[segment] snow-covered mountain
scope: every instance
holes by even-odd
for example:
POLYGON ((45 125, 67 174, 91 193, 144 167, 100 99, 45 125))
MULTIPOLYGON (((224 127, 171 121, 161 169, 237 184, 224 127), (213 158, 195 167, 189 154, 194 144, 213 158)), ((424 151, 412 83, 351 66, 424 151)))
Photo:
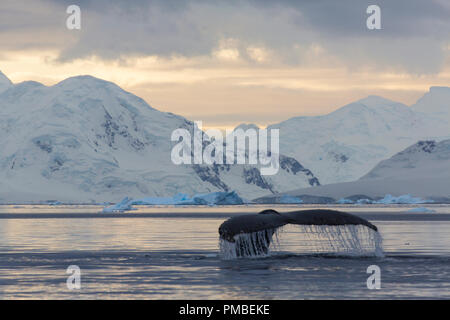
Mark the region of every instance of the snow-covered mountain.
POLYGON ((322 184, 326 184, 356 180, 364 175, 380 161, 389 157, 419 140, 434 139, 438 140, 450 137, 450 121, 445 118, 436 116, 435 111, 441 111, 450 115, 448 88, 433 89, 412 108, 400 103, 376 96, 371 96, 345 106, 327 115, 308 117, 296 117, 268 127, 280 129, 280 153, 292 156, 314 172, 322 184), (433 108, 427 113, 421 111, 432 100, 433 108))
MULTIPOLYGON (((414 179, 418 180, 422 179, 447 177, 450 184, 450 140, 445 140, 438 143, 435 141, 420 141, 386 160, 382 161, 370 171, 367 175, 363 176, 360 180, 380 179, 414 179)), ((447 191, 450 193, 450 189, 447 191)))
POLYGON ((12 86, 12 82, 0 71, 0 93, 4 91, 12 86))
POLYGON ((276 176, 262 176, 257 167, 245 165, 195 165, 174 165, 171 160, 171 133, 178 128, 193 129, 193 123, 180 116, 159 111, 151 107, 143 100, 112 83, 89 76, 81 76, 70 78, 50 87, 31 81, 13 85, 4 75, 0 74, 0 163, 0 203, 50 200, 54 199, 67 202, 116 201, 126 195, 133 197, 170 197, 179 192, 189 194, 235 190, 241 197, 252 198, 269 193, 318 184, 313 174, 292 158, 281 156, 281 169, 276 176))
POLYGON ((295 190, 277 195, 264 197, 258 201, 263 202, 272 199, 279 199, 285 196, 291 196, 303 199, 313 198, 317 201, 325 201, 332 202, 343 198, 356 200, 361 199, 380 199, 388 195, 398 197, 409 195, 425 200, 450 203, 450 139, 439 142, 431 141, 420 141, 375 166, 369 173, 357 181, 351 182, 332 184, 295 190))
POLYGON ((446 122, 448 126, 450 122, 450 87, 431 87, 430 90, 413 105, 410 107, 416 112, 423 113, 446 122))

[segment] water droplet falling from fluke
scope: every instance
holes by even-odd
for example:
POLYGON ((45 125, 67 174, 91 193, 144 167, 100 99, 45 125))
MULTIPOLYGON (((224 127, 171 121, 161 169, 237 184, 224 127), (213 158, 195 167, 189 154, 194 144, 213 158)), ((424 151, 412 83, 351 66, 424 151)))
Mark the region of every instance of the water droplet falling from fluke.
POLYGON ((382 239, 376 227, 369 222, 359 217, 343 212, 331 210, 307 210, 284 213, 279 213, 274 210, 266 210, 258 214, 233 217, 223 223, 219 228, 221 256, 225 259, 232 259, 242 257, 265 257, 276 251, 292 250, 296 253, 303 254, 326 254, 352 256, 383 256, 382 239))

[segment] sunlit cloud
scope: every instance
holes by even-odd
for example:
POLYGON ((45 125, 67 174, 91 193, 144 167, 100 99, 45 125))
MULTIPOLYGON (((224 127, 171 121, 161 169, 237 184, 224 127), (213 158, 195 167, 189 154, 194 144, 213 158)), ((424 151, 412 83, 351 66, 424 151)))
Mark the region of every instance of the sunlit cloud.
POLYGON ((448 19, 449 6, 441 1, 430 1, 425 5, 414 0, 405 3, 406 7, 387 1, 380 3, 383 10, 383 29, 381 33, 369 33, 365 27, 365 1, 346 1, 303 2, 283 0, 276 3, 261 1, 224 2, 190 0, 180 4, 170 1, 80 1, 83 19, 82 30, 74 32, 65 29, 65 7, 70 1, 37 0, 32 3, 6 0, 0 4, 0 68, 14 83, 33 79, 50 86, 68 77, 87 74, 114 82, 129 91, 142 97, 155 108, 180 114, 194 120, 204 120, 205 127, 218 126, 226 129, 242 122, 252 122, 262 126, 298 115, 314 115, 327 113, 345 104, 374 93, 410 105, 433 85, 450 85, 450 23, 448 19), (332 8, 333 15, 323 8, 332 8))
POLYGON ((270 53, 267 49, 259 47, 248 47, 247 49, 247 53, 250 58, 254 61, 261 63, 269 62, 270 58, 270 53))

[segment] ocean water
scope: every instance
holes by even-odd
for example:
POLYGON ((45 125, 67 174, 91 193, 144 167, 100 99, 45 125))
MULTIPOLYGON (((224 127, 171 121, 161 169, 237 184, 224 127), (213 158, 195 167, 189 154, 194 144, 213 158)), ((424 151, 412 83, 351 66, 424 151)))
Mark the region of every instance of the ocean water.
MULTIPOLYGON (((120 214, 102 214, 100 206, 82 206, 13 205, 0 207, 0 299, 337 299, 414 299, 421 298, 450 299, 450 206, 426 205, 437 213, 406 213, 413 206, 336 206, 332 208, 348 211, 366 218, 378 227, 383 240, 384 256, 331 255, 306 249, 305 242, 300 236, 298 228, 287 228, 282 232, 276 250, 264 258, 223 259, 219 251, 218 226, 229 217, 236 214, 260 211, 268 206, 200 207, 138 207, 136 211, 120 214), (366 269, 372 265, 379 266, 381 273, 381 289, 369 290, 366 283, 369 276, 366 269), (73 264, 81 269, 80 289, 68 289, 66 282, 70 275, 66 271, 73 264)), ((282 211, 313 207, 288 205, 275 208, 282 211)))

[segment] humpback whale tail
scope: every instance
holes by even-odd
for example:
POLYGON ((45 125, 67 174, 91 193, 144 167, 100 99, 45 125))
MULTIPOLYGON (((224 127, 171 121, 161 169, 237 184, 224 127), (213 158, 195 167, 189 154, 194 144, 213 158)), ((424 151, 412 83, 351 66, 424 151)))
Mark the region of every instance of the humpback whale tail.
POLYGON ((381 246, 381 239, 377 231, 377 227, 366 220, 348 213, 332 210, 314 209, 316 210, 305 210, 282 213, 270 209, 260 212, 259 214, 245 215, 233 217, 224 222, 219 228, 219 232, 221 243, 221 251, 226 252, 225 256, 238 257, 259 256, 268 254, 270 245, 272 241, 273 236, 279 228, 289 224, 298 225, 303 227, 303 231, 307 233, 312 231, 312 227, 316 228, 314 232, 316 235, 321 232, 331 246, 332 251, 340 247, 332 242, 339 242, 345 251, 356 250, 362 249, 358 236, 361 226, 367 234, 368 234, 375 251, 379 251, 381 246), (352 239, 344 239, 349 237, 352 239))

